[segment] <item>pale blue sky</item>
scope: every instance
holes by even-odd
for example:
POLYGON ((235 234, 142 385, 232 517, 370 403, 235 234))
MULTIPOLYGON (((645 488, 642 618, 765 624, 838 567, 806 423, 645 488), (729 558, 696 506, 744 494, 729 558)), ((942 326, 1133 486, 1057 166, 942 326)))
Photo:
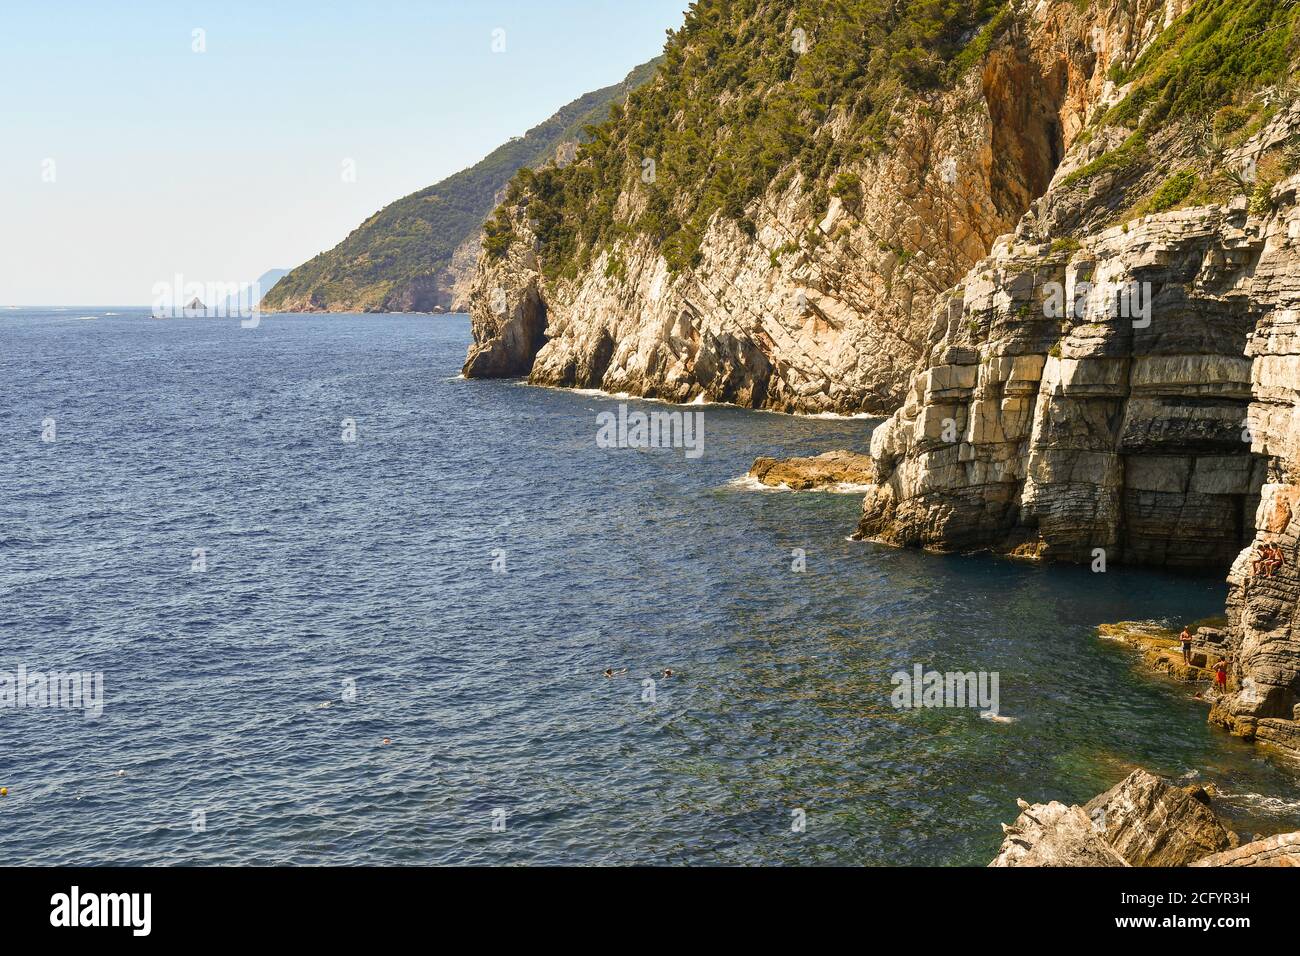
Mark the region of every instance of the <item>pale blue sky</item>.
POLYGON ((148 305, 153 285, 181 273, 189 282, 252 280, 269 268, 291 267, 334 245, 381 206, 465 167, 583 93, 610 84, 662 50, 666 30, 680 25, 688 0, 430 0, 422 2, 278 3, 224 2, 51 2, 9 0, 0 10, 0 305, 148 305), (194 29, 205 30, 206 53, 192 53, 194 29), (505 30, 505 53, 492 51, 493 30, 505 30), (355 161, 356 182, 343 182, 343 160, 355 161))

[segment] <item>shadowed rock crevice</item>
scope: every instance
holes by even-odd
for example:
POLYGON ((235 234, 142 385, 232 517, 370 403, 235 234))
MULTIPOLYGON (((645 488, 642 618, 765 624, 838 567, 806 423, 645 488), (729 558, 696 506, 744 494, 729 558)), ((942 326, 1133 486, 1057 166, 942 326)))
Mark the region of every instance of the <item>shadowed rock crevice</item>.
POLYGON ((509 301, 500 291, 487 296, 486 316, 473 326, 474 343, 470 348, 463 370, 465 377, 491 378, 527 376, 532 370, 537 354, 547 342, 548 308, 534 282, 509 301))
POLYGON ((983 71, 981 85, 990 116, 992 140, 991 198, 1000 213, 1013 220, 1018 219, 1032 203, 1046 192, 1065 151, 1060 113, 1068 87, 1067 67, 1064 61, 1053 63, 1045 73, 1022 43, 991 55, 983 71))

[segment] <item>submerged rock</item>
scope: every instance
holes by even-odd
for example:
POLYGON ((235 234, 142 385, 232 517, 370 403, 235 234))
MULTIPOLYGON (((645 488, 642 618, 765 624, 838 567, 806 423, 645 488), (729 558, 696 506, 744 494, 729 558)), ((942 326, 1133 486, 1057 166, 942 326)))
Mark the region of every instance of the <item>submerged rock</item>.
POLYGON ((868 485, 874 480, 876 472, 870 456, 847 451, 831 451, 812 457, 781 459, 762 457, 756 459, 748 474, 765 485, 801 490, 840 486, 868 485))

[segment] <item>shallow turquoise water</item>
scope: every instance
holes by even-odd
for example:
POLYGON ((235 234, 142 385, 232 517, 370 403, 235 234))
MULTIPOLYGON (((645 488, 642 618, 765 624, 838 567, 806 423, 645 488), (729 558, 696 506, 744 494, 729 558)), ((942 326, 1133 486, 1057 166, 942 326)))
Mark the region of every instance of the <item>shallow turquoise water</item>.
POLYGON ((1187 690, 1141 674, 1127 651, 1096 639, 1096 624, 1129 618, 1195 619, 1222 609, 1222 581, 1129 569, 1038 568, 982 556, 939 557, 850 542, 859 496, 760 492, 732 484, 756 456, 866 447, 871 422, 804 419, 706 406, 704 455, 597 448, 596 417, 617 399, 457 378, 469 332, 465 317, 270 317, 255 331, 231 321, 155 321, 136 311, 0 312, 0 668, 103 671, 108 705, 97 722, 70 711, 0 710, 0 857, 11 863, 707 863, 986 864, 1019 798, 1084 801, 1137 765, 1215 782, 1226 794, 1222 809, 1245 831, 1300 828, 1297 779, 1209 726, 1187 690), (1003 725, 966 710, 896 711, 890 706, 891 673, 912 667, 999 672, 1003 725), (644 703, 641 679, 676 669, 644 703), (192 549, 205 548, 208 571, 191 573, 192 549), (342 419, 356 419, 357 442, 341 442, 342 419), (42 420, 56 419, 57 441, 40 442, 42 420), (792 809, 806 811, 807 832, 791 833, 792 809), (807 572, 791 571, 793 548, 806 549, 807 572), (628 677, 604 680, 605 667, 628 668, 628 677), (494 810, 505 810, 505 832, 493 832, 494 810))

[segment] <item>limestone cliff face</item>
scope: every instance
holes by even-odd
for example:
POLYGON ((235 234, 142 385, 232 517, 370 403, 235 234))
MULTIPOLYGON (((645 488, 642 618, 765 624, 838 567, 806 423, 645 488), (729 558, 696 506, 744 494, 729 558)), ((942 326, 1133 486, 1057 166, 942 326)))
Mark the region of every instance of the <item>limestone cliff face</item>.
POLYGON ((1279 209, 1259 226, 1260 261, 1249 281, 1252 298, 1259 317, 1245 351, 1251 363, 1251 399, 1246 437, 1251 440, 1251 455, 1265 468, 1253 545, 1239 553, 1229 575, 1229 633, 1235 660, 1235 694, 1217 705, 1211 718, 1244 736, 1255 737, 1300 755, 1300 707, 1300 515, 1300 360, 1300 207, 1297 203, 1300 175, 1286 180, 1273 191, 1279 209), (1275 574, 1257 573, 1252 568, 1254 556, 1263 545, 1280 546, 1285 560, 1275 574))
MULTIPOLYGON (((643 236, 621 239, 575 277, 549 280, 540 271, 526 206, 507 209, 516 240, 504 259, 482 258, 471 298, 475 342, 464 365, 467 376, 526 375, 537 384, 605 389, 683 402, 698 398, 793 412, 891 412, 904 400, 915 364, 926 356, 932 307, 1042 195, 1091 108, 1115 91, 1104 77, 1113 51, 1130 58, 1162 28, 1169 5, 1164 0, 1116 1, 1083 12, 1073 1, 1025 5, 1011 26, 950 90, 926 99, 916 97, 896 104, 896 132, 885 152, 842 166, 852 185, 817 207, 801 177, 776 181, 746 212, 754 234, 717 215, 706 231, 696 266, 673 273, 655 243, 643 236)), ((615 214, 629 220, 636 211, 636 193, 623 193, 615 214)), ((836 138, 845 119, 832 112, 822 133, 836 138)))
MULTIPOLYGON (((549 274, 525 198, 498 211, 509 248, 482 256, 470 298, 474 337, 464 370, 467 376, 526 376, 537 384, 601 388, 682 402, 701 398, 793 412, 877 412, 892 415, 871 437, 876 479, 864 502, 858 537, 937 550, 989 550, 1039 559, 1090 563, 1099 571, 1127 564, 1232 570, 1224 646, 1233 676, 1211 719, 1300 755, 1300 343, 1300 113, 1293 76, 1300 26, 1295 7, 1252 0, 1010 3, 1008 25, 949 87, 925 102, 897 100, 887 151, 845 162, 826 206, 798 175, 776 178, 739 220, 714 215, 690 267, 671 270, 663 249, 636 229, 638 190, 617 192, 610 215, 623 226, 585 269, 549 274), (1256 572, 1253 558, 1265 544, 1280 546, 1286 560, 1273 575, 1256 572), (1235 78, 1251 68, 1256 78, 1235 88, 1235 78), (1222 73, 1235 49, 1242 61, 1222 73)), ((822 133, 840 136, 844 115, 831 110, 822 133)))
POLYGON ((1090 561, 1102 554, 1112 561, 1180 566, 1226 566, 1254 533, 1254 513, 1266 466, 1242 439, 1250 393, 1251 362, 1244 353, 1259 305, 1245 287, 1264 250, 1258 222, 1248 222, 1244 200, 1232 207, 1170 212, 1085 239, 1078 251, 1053 253, 1050 243, 1009 237, 975 268, 941 310, 942 335, 931 351, 931 364, 915 378, 905 405, 873 435, 871 452, 890 478, 869 495, 859 532, 864 537, 943 550, 985 548, 1052 559, 1090 561), (1118 309, 1112 290, 1149 289, 1149 300, 1118 309))
MULTIPOLYGON (((1044 223, 1091 220, 1090 205, 1112 201, 1104 188, 1083 196, 1067 182, 1049 192, 1011 236, 1003 237, 937 310, 932 346, 903 406, 873 434, 872 453, 882 477, 866 498, 857 535, 895 544, 946 550, 985 549, 1045 559, 1139 563, 1177 567, 1232 568, 1226 651, 1232 662, 1231 692, 1217 703, 1212 720, 1300 754, 1300 727, 1293 720, 1300 697, 1300 636, 1296 632, 1300 503, 1300 342, 1296 322, 1300 307, 1300 176, 1291 176, 1252 198, 1146 216, 1055 246, 1046 240, 1044 223), (1263 544, 1280 545, 1287 560, 1273 576, 1254 572, 1252 559, 1263 544), (1059 319, 1048 301, 1058 287, 1064 291, 1067 309, 1059 319), (1145 304, 1113 292, 1147 289, 1145 304)), ((1232 165, 1263 155, 1300 131, 1300 108, 1290 102, 1225 161, 1232 165)))

